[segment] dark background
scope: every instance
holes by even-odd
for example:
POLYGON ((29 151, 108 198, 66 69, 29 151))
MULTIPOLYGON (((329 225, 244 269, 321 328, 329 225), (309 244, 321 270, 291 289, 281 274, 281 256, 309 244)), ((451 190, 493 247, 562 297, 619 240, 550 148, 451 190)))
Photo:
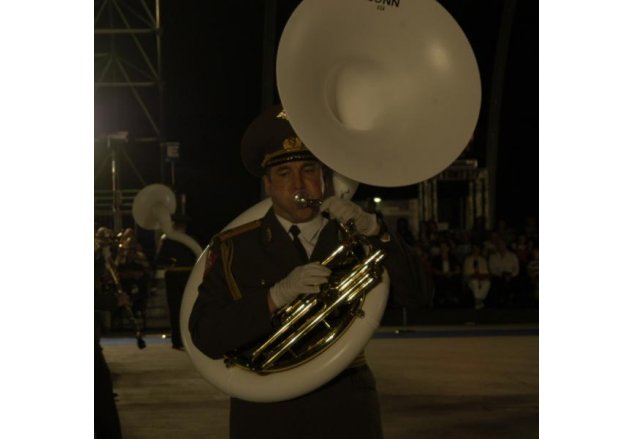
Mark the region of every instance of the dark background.
MULTIPOLYGON (((245 129, 262 108, 263 67, 272 61, 263 55, 265 0, 229 1, 167 1, 162 3, 161 17, 163 29, 162 44, 166 140, 180 141, 180 158, 176 164, 176 191, 187 196, 187 213, 191 218, 189 233, 203 243, 244 210, 260 200, 260 183, 243 168, 239 152, 240 140, 245 129)), ((528 216, 538 216, 538 2, 517 0, 503 85, 497 162, 496 215, 518 225, 528 216)), ((470 1, 466 0, 441 0, 441 4, 451 13, 464 30, 475 52, 482 80, 482 108, 473 143, 463 155, 478 160, 481 166, 487 166, 486 144, 492 76, 501 17, 505 0, 470 1)), ((361 185, 355 198, 360 199, 375 195, 388 199, 417 198, 417 185, 388 189, 361 185)), ((126 120, 108 120, 108 107, 101 108, 97 98, 95 104, 95 133, 131 128, 126 120)), ((280 36, 284 25, 299 0, 278 0, 275 20, 276 38, 280 36)), ((151 172, 161 167, 155 153, 142 153, 145 160, 134 159, 141 172, 151 172)), ((279 102, 275 89, 271 101, 279 102)))

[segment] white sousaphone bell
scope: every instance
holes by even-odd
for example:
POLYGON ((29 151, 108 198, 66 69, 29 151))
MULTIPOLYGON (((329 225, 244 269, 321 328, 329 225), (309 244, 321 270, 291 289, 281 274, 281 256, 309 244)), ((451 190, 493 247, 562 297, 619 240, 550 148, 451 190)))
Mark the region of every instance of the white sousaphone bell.
MULTIPOLYGON (((475 128, 479 112, 481 95, 478 67, 467 38, 449 13, 434 0, 408 0, 392 1, 390 6, 371 1, 304 0, 293 13, 283 31, 277 54, 277 82, 281 100, 293 128, 315 156, 333 170, 333 184, 336 195, 350 200, 359 182, 380 186, 399 186, 417 183, 438 174, 455 160, 467 144, 475 128)), ((364 318, 359 319, 327 350, 308 362, 287 371, 263 375, 236 367, 226 367, 223 361, 210 359, 192 344, 188 321, 202 280, 207 249, 202 253, 181 235, 165 233, 173 239, 180 240, 200 256, 188 281, 181 307, 181 332, 185 347, 196 369, 213 385, 231 396, 257 402, 269 402, 290 399, 309 392, 324 384, 344 369, 365 346, 380 323, 387 300, 389 283, 386 272, 382 281, 368 293, 363 305, 364 318)), ((142 191, 136 198, 144 198, 139 207, 147 216, 163 215, 163 219, 154 218, 137 220, 141 226, 155 229, 167 224, 164 213, 170 210, 171 197, 142 191)), ((249 208, 224 228, 228 229, 261 218, 271 205, 269 198, 249 208)))
POLYGON ((176 209, 176 197, 172 190, 167 186, 160 184, 151 184, 142 189, 136 196, 133 202, 132 209, 133 218, 140 227, 150 230, 161 230, 169 238, 182 243, 189 248, 198 256, 202 253, 202 248, 193 238, 186 234, 173 229, 172 224, 171 215, 175 213, 176 209))
POLYGON ((278 49, 276 73, 279 94, 291 124, 302 140, 320 160, 342 175, 366 184, 392 187, 418 183, 435 175, 449 166, 465 148, 475 129, 480 109, 481 91, 478 67, 471 47, 461 28, 444 8, 434 0, 408 0, 392 1, 390 6, 371 1, 305 0, 296 9, 285 26, 278 49))

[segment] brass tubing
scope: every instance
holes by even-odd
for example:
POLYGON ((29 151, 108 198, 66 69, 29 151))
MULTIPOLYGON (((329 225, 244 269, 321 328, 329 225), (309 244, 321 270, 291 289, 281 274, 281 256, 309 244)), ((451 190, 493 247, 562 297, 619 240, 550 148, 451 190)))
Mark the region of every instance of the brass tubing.
POLYGON ((308 313, 317 303, 316 297, 311 299, 304 307, 299 308, 291 318, 282 326, 261 345, 253 352, 252 357, 252 361, 257 357, 277 339, 302 317, 308 313))
MULTIPOLYGON (((306 306, 296 311, 298 304, 296 303, 288 306, 292 309, 291 314, 287 319, 283 326, 281 327, 253 352, 252 356, 252 360, 254 360, 277 339, 281 336, 294 324, 301 318, 307 314, 310 309, 318 302, 313 298, 306 306)), ((337 288, 338 291, 344 287, 347 288, 349 284, 357 280, 359 276, 363 274, 363 271, 366 271, 366 266, 362 266, 357 272, 350 273, 347 277, 344 285, 337 288)), ((341 295, 334 303, 341 303, 341 295)), ((299 333, 302 337, 306 331, 299 333)), ((291 346, 289 345, 282 353, 286 351, 291 346)), ((274 348, 273 355, 277 352, 274 348)), ((304 328, 306 322, 300 329, 304 328)), ((294 340, 292 344, 293 344, 298 340, 294 340)), ((286 344, 282 344, 283 349, 286 344)), ((275 358, 280 357, 277 354, 275 358)), ((269 364, 268 360, 265 364, 269 364)))
MULTIPOLYGON (((281 341, 272 351, 271 355, 262 367, 265 368, 277 359, 291 347, 318 323, 336 306, 342 302, 353 293, 355 294, 360 290, 357 288, 351 292, 349 291, 342 292, 335 301, 319 314, 303 323, 297 331, 293 334, 289 334, 289 338, 281 341)), ((263 350, 267 348, 277 339, 302 317, 307 314, 309 308, 305 308, 301 313, 294 316, 291 321, 287 323, 261 345, 253 354, 252 358, 254 359, 261 354, 263 350)), ((362 276, 364 273, 354 273, 355 283, 347 288, 355 288, 366 279, 368 275, 362 276)), ((361 267, 362 270, 367 267, 361 267)), ((351 302, 350 298, 347 302, 351 302)))
MULTIPOLYGON (((291 347, 302 337, 316 325, 348 296, 351 294, 350 292, 346 292, 339 297, 331 304, 318 314, 311 319, 306 321, 298 330, 293 337, 287 339, 285 343, 279 347, 263 365, 263 369, 267 367, 276 360, 291 347)), ((358 287, 359 282, 363 284, 361 287, 352 292, 352 293, 356 294, 375 280, 372 278, 368 279, 367 278, 359 281, 355 286, 358 287)))
POLYGON ((321 265, 326 266, 347 247, 343 246, 345 245, 340 245, 339 247, 324 260, 321 263, 321 265))
POLYGON ((344 288, 358 276, 363 272, 367 271, 369 263, 372 261, 376 254, 381 253, 378 251, 366 259, 353 268, 353 271, 343 278, 343 279, 337 288, 344 288))
POLYGON ((378 250, 377 251, 365 259, 362 263, 358 264, 355 268, 356 271, 351 272, 337 287, 338 291, 340 289, 346 288, 352 282, 356 280, 354 279, 363 273, 369 272, 370 268, 370 264, 375 263, 383 259, 385 255, 382 251, 378 250))
MULTIPOLYGON (((297 310, 299 306, 303 305, 302 301, 289 305, 290 310, 284 310, 284 312, 291 315, 290 320, 279 329, 259 348, 254 353, 254 358, 261 353, 261 351, 269 345, 276 339, 300 318, 306 314, 315 304, 316 300, 313 299, 307 307, 297 310)), ((344 288, 354 288, 358 283, 364 281, 358 277, 368 276, 369 267, 365 263, 357 271, 349 274, 343 283, 335 289, 338 291, 344 288), (351 285, 354 281, 355 285, 351 285)), ((340 296, 334 303, 337 304, 341 302, 343 297, 340 296)), ((367 259, 374 259, 379 252, 377 252, 367 259)), ((345 293, 344 293, 344 297, 350 295, 345 293)))
POLYGON ((277 315, 279 316, 280 320, 284 322, 297 311, 301 307, 305 306, 305 300, 301 299, 302 300, 297 300, 287 306, 279 311, 278 311, 277 315))
MULTIPOLYGON (((378 264, 385 256, 383 251, 375 249, 358 234, 355 241, 345 241, 320 263, 325 266, 335 262, 343 254, 352 257, 357 257, 352 253, 346 253, 352 246, 362 244, 370 247, 366 251, 367 256, 353 267, 337 281, 333 280, 322 286, 320 293, 302 296, 278 311, 277 316, 281 322, 281 326, 252 352, 248 367, 255 372, 265 372, 280 366, 275 365, 283 355, 289 352, 302 339, 309 336, 317 325, 322 323, 331 329, 326 335, 312 335, 313 339, 309 340, 311 347, 308 351, 295 355, 296 360, 290 359, 291 363, 298 360, 303 362, 312 356, 312 347, 319 346, 322 351, 346 329, 354 318, 354 313, 347 317, 347 313, 342 315, 345 320, 339 322, 331 328, 326 321, 333 311, 343 304, 354 307, 363 303, 363 295, 381 279, 381 272, 377 270, 378 264), (258 367, 254 364, 263 362, 258 367)), ((345 232, 349 232, 348 228, 342 226, 345 232)))

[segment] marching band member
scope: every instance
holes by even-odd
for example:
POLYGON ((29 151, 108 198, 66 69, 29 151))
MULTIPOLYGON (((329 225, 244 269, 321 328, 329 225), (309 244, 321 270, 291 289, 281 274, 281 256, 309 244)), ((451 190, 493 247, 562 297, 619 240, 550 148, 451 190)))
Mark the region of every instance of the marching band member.
MULTIPOLYGON (((170 320, 172 349, 183 350, 184 348, 180 330, 180 316, 181 304, 185 288, 193 267, 196 261, 196 256, 191 249, 182 243, 170 238, 165 234, 162 234, 155 261, 157 266, 165 268, 165 288, 170 320)), ((173 229, 184 234, 186 227, 187 219, 185 215, 174 215, 173 220, 173 229)))
POLYGON ((112 269, 111 254, 114 238, 111 230, 105 227, 100 227, 95 234, 94 263, 94 297, 95 319, 94 348, 94 432, 95 438, 100 439, 110 438, 115 439, 121 438, 121 427, 113 392, 113 387, 110 370, 102 351, 100 341, 102 321, 101 316, 104 312, 108 314, 117 307, 129 305, 129 297, 125 294, 114 294, 114 282, 108 269, 112 269))
POLYGON ((118 241, 118 252, 114 262, 119 276, 122 289, 129 295, 132 303, 131 307, 135 318, 139 320, 141 326, 141 330, 144 331, 146 323, 146 312, 149 295, 150 265, 146 255, 138 241, 135 233, 132 228, 126 228, 117 235, 118 241))
MULTIPOLYGON (((261 114, 247 129, 242 142, 242 160, 250 172, 262 178, 266 194, 272 199, 272 207, 261 219, 218 234, 211 241, 204 278, 190 317, 189 326, 193 343, 204 354, 214 359, 222 358, 225 353, 268 335, 274 330, 272 317, 277 309, 293 301, 298 295, 318 293, 320 285, 328 281, 331 270, 319 263, 341 242, 336 221, 344 223, 353 218, 358 232, 368 236, 372 244, 388 253, 384 266, 389 272, 393 294, 402 306, 416 306, 420 283, 413 263, 407 256, 398 237, 391 235, 374 214, 367 213, 353 202, 333 197, 327 197, 319 207, 301 207, 294 198, 298 194, 307 199, 322 200, 325 196, 324 167, 297 137, 280 106, 276 106, 261 114), (323 216, 321 211, 327 211, 330 219, 323 216)), ((230 398, 230 438, 382 438, 381 415, 374 377, 362 353, 342 373, 318 389, 294 399, 270 403, 258 403, 230 398)))

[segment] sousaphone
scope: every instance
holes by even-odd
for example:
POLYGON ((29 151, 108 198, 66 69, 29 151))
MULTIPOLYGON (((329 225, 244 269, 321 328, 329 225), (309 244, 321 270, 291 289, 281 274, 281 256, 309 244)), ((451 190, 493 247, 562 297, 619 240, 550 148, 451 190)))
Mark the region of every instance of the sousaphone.
POLYGON ((450 165, 465 148, 475 129, 481 102, 480 76, 473 51, 463 31, 450 14, 435 0, 346 1, 332 0, 305 0, 297 7, 284 28, 277 54, 277 84, 281 100, 291 124, 302 140, 320 160, 339 173, 356 181, 376 186, 401 186, 417 183, 434 176, 450 165))
MULTIPOLYGON (((358 182, 379 186, 401 186, 420 182, 441 172, 457 158, 467 144, 475 128, 479 112, 481 95, 479 73, 473 52, 465 35, 449 13, 434 0, 349 1, 331 0, 304 0, 292 14, 282 34, 277 57, 277 81, 282 104, 295 131, 312 152, 338 175, 340 188, 336 193, 351 199, 358 182)), ((227 394, 246 400, 268 402, 294 398, 315 389, 340 373, 365 346, 381 320, 388 294, 388 275, 384 272, 382 281, 365 295, 361 315, 333 345, 308 362, 282 372, 261 374, 238 367, 228 367, 223 360, 209 359, 192 344, 188 322, 203 274, 206 249, 198 260, 187 284, 181 308, 181 332, 186 349, 196 368, 208 381, 227 394)), ((247 210, 225 228, 231 228, 262 217, 271 205, 268 198, 247 210)), ((154 212, 166 212, 157 207, 154 212)))

